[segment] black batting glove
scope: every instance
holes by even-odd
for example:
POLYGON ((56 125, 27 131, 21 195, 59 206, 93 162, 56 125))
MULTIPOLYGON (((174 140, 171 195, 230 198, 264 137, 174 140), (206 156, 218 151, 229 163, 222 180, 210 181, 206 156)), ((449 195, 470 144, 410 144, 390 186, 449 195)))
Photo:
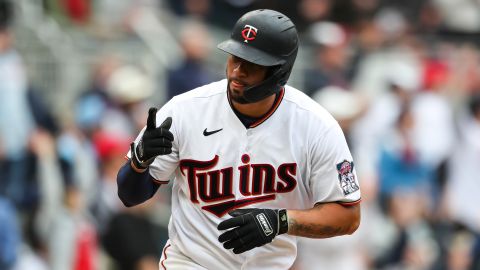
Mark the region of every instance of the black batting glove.
POLYGON ((285 209, 265 209, 251 208, 249 209, 239 209, 229 212, 229 215, 233 217, 222 222, 216 227, 220 230, 224 230, 231 229, 220 235, 218 239, 223 245, 225 249, 233 249, 234 254, 239 254, 257 247, 259 247, 271 242, 277 235, 285 233, 288 231, 288 224, 287 213, 285 209))
POLYGON ((172 123, 172 118, 168 116, 159 127, 156 127, 156 118, 157 108, 153 107, 149 109, 146 128, 140 141, 135 145, 134 141, 131 144, 131 154, 134 165, 139 169, 146 169, 154 160, 157 156, 170 154, 172 151, 172 143, 174 139, 173 134, 169 130, 172 123))

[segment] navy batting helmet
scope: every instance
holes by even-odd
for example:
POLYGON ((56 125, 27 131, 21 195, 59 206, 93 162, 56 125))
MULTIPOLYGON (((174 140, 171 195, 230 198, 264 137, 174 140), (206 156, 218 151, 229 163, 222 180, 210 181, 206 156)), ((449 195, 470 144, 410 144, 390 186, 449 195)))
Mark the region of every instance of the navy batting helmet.
POLYGON ((244 90, 244 98, 249 102, 256 102, 279 92, 286 83, 289 77, 295 61, 298 49, 298 35, 295 26, 291 20, 283 14, 276 11, 265 9, 260 9, 249 12, 242 16, 236 23, 229 39, 219 44, 218 48, 228 53, 243 59, 249 62, 263 66, 272 67, 270 74, 264 81, 257 85, 248 88, 244 90))

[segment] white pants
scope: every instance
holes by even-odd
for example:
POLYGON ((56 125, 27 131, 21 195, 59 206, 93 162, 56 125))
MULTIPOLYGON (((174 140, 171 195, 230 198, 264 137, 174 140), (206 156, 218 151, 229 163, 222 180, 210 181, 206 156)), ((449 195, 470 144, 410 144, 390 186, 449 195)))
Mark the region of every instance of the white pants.
POLYGON ((162 252, 162 255, 159 264, 159 269, 162 270, 209 270, 197 264, 178 250, 175 245, 174 245, 168 240, 162 252))

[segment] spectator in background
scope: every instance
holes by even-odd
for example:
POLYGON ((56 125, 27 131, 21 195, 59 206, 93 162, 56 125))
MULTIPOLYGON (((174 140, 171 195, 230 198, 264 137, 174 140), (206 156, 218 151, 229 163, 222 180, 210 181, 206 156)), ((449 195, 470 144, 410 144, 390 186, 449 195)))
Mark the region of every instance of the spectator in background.
MULTIPOLYGON (((365 94, 372 102, 369 111, 356 123, 354 128, 353 151, 362 156, 356 160, 362 161, 374 161, 356 168, 366 169, 370 175, 375 173, 374 165, 377 159, 377 148, 380 135, 395 122, 404 103, 409 101, 416 125, 412 131, 413 141, 417 142, 419 159, 439 175, 443 164, 452 149, 454 141, 453 130, 453 114, 451 106, 441 92, 448 87, 448 73, 435 79, 435 88, 424 90, 422 83, 426 78, 423 69, 423 61, 411 46, 402 49, 398 48, 384 55, 371 56, 364 61, 366 65, 359 76, 364 79, 365 87, 371 87, 360 92, 365 94), (389 89, 394 91, 385 91, 389 89)), ((435 184, 441 182, 435 177, 435 184)), ((438 186, 434 189, 440 190, 438 186)))
POLYGON ((447 248, 447 252, 444 260, 442 260, 444 268, 442 269, 455 270, 476 270, 480 269, 479 258, 479 250, 480 246, 479 241, 480 241, 478 235, 476 236, 470 231, 461 226, 457 226, 456 228, 453 228, 450 234, 447 248))
POLYGON ((139 130, 139 126, 143 125, 143 115, 137 116, 138 112, 143 112, 144 101, 153 93, 151 81, 141 70, 133 66, 124 64, 116 57, 108 56, 100 60, 93 77, 92 88, 81 95, 76 105, 76 122, 78 126, 71 124, 67 124, 58 140, 59 155, 72 169, 77 186, 85 196, 86 204, 90 207, 97 201, 98 182, 101 178, 99 169, 103 153, 98 152, 94 144, 98 135, 103 133, 114 134, 120 138, 128 137, 139 130), (142 118, 141 123, 137 119, 142 118))
POLYGON ((341 26, 332 22, 319 22, 312 25, 310 29, 310 34, 314 44, 314 66, 306 70, 304 76, 305 84, 304 88, 307 95, 312 96, 314 92, 327 86, 337 86, 345 89, 349 89, 350 81, 348 66, 349 59, 347 37, 346 33, 341 26))
POLYGON ((209 19, 208 18, 212 11, 212 5, 211 0, 180 0, 182 1, 174 0, 168 0, 169 7, 178 15, 193 18, 197 20, 205 22, 209 19))
MULTIPOLYGON (((211 15, 215 16, 209 16, 209 22, 212 24, 227 30, 231 29, 236 22, 235 18, 239 17, 243 14, 247 12, 255 9, 255 4, 260 0, 209 0, 211 7, 211 15)), ((197 0, 186 0, 193 2, 197 0)))
MULTIPOLYGON (((325 20, 329 17, 333 4, 331 0, 300 0, 297 5, 298 5, 297 9, 299 10, 299 14, 302 21, 307 25, 311 25, 317 22, 325 20)), ((300 31, 302 31, 301 27, 303 22, 300 22, 300 31)))
POLYGON ((359 65, 363 63, 364 59, 378 51, 382 50, 386 38, 384 34, 373 18, 366 18, 361 20, 351 28, 353 33, 350 36, 351 56, 350 67, 351 83, 355 84, 355 80, 352 80, 358 75, 356 74, 363 71, 359 69, 359 65))
POLYGON ((96 224, 100 235, 104 233, 106 227, 112 216, 125 207, 118 198, 116 183, 116 177, 118 170, 124 163, 124 158, 121 154, 128 150, 132 138, 128 137, 122 137, 115 133, 99 132, 93 137, 93 143, 99 158, 99 164, 100 178, 97 184, 95 200, 92 209, 93 214, 96 220, 96 224))
POLYGON ((454 33, 467 33, 478 34, 480 31, 480 7, 477 2, 473 1, 465 0, 448 1, 442 0, 432 0, 433 5, 435 5, 442 15, 443 21, 443 27, 447 32, 454 33), (457 15, 462 13, 462 16, 457 15))
POLYGON ((19 211, 28 211, 36 205, 40 196, 38 188, 38 164, 42 157, 37 155, 32 147, 37 137, 35 135, 39 133, 44 133, 51 137, 58 131, 58 127, 49 109, 43 102, 42 98, 30 84, 20 55, 14 45, 14 37, 10 27, 14 17, 13 4, 8 0, 0 0, 0 111, 0 180, 0 193, 8 198, 17 206, 19 211))
POLYGON ((442 191, 445 181, 444 176, 444 169, 445 163, 453 150, 455 143, 453 111, 450 104, 443 95, 439 95, 435 93, 427 93, 423 92, 416 97, 412 104, 412 110, 414 114, 417 125, 414 131, 414 141, 419 145, 419 157, 431 167, 432 167, 436 174, 435 187, 437 193, 442 191))
POLYGON ((366 108, 362 98, 358 93, 336 86, 327 86, 313 93, 312 98, 326 109, 337 120, 345 135, 348 143, 351 138, 350 129, 353 124, 366 108))
POLYGON ((159 261, 163 246, 166 242, 168 238, 168 232, 166 227, 160 226, 152 221, 151 217, 152 211, 155 211, 154 204, 154 199, 137 206, 130 208, 125 208, 113 216, 108 223, 104 234, 102 238, 103 245, 108 254, 114 259, 119 270, 129 270, 133 269, 140 270, 155 270, 159 269, 159 261))
POLYGON ((133 65, 123 65, 113 72, 107 82, 107 92, 113 102, 104 112, 100 121, 100 130, 117 134, 124 137, 133 136, 143 127, 148 98, 153 94, 154 88, 152 79, 141 69, 133 65))
POLYGON ((91 206, 96 199, 97 183, 100 176, 98 163, 99 157, 93 144, 94 137, 102 130, 102 120, 108 109, 115 106, 115 102, 109 92, 109 88, 108 83, 113 73, 123 65, 122 60, 115 55, 101 55, 92 69, 90 82, 87 89, 79 95, 74 105, 74 122, 67 124, 58 140, 59 155, 73 168, 75 177, 78 181, 82 192, 86 194, 87 205, 91 206))
POLYGON ((129 32, 127 25, 128 18, 139 4, 141 3, 140 1, 122 0, 96 0, 92 11, 91 18, 95 28, 93 30, 100 38, 113 38, 121 36, 121 35, 129 32))
MULTIPOLYGON (((422 91, 418 92, 412 103, 412 111, 415 117, 416 125, 413 136, 419 147, 419 157, 432 168, 435 174, 434 183, 435 200, 438 201, 446 180, 445 177, 445 164, 452 152, 455 143, 453 107, 456 98, 452 96, 447 97, 447 92, 455 92, 459 96, 465 96, 463 83, 455 84, 451 84, 453 73, 450 67, 442 59, 422 59, 423 71, 420 73, 422 77, 422 91)), ((460 80, 469 80, 470 78, 459 74, 463 73, 459 67, 455 72, 459 77, 460 80)), ((463 64, 467 66, 466 60, 463 64)))
POLYGON ((64 201, 62 206, 52 219, 48 241, 49 261, 52 270, 78 269, 87 270, 93 270, 97 269, 98 257, 98 252, 96 230, 88 215, 83 195, 80 190, 72 180, 67 178, 65 181, 64 201))
POLYGON ((34 210, 26 216, 25 215, 23 222, 23 226, 19 226, 23 230, 22 245, 19 251, 19 255, 14 267, 13 270, 49 270, 49 266, 47 261, 48 257, 48 251, 44 241, 41 238, 35 225, 35 219, 39 211, 34 210))
POLYGON ((192 21, 185 24, 180 31, 179 39, 184 53, 184 58, 179 64, 179 65, 168 71, 167 78, 167 100, 170 100, 174 96, 178 95, 187 91, 208 83, 215 80, 216 76, 210 71, 206 62, 212 45, 212 39, 209 32, 206 28, 206 26, 197 21, 197 22, 192 21))
MULTIPOLYGON (((377 168, 380 142, 385 134, 394 124, 401 112, 402 107, 411 100, 420 85, 420 78, 418 67, 410 63, 397 59, 389 63, 388 70, 376 75, 381 82, 377 82, 385 85, 379 89, 380 93, 374 100, 365 95, 368 106, 368 110, 352 125, 351 134, 354 155, 357 155, 357 169, 363 177, 364 181, 377 181, 377 168)), ((360 95, 364 93, 360 91, 360 95)))
POLYGON ((91 13, 93 5, 91 0, 43 0, 43 7, 51 16, 55 17, 58 21, 63 22, 67 22, 73 24, 80 25, 84 25, 90 22, 91 17, 91 13))
MULTIPOLYGON (((410 35, 408 30, 410 25, 399 12, 392 10, 387 10, 376 13, 374 17, 367 19, 361 21, 357 27, 357 34, 351 39, 355 42, 354 49, 355 56, 353 58, 355 72, 352 82, 352 89, 359 92, 367 98, 374 100, 389 90, 390 84, 387 78, 396 72, 403 72, 397 68, 401 65, 409 65, 417 77, 411 78, 412 82, 403 82, 406 84, 416 84, 419 91, 420 86, 421 62, 418 50, 415 36, 410 35)), ((408 76, 412 76, 412 71, 406 71, 408 76)))
POLYGON ((86 91, 82 92, 75 102, 75 120, 82 133, 88 138, 91 139, 93 135, 97 132, 100 127, 100 121, 105 110, 114 103, 108 92, 107 85, 112 73, 122 65, 121 60, 117 57, 113 55, 103 55, 105 56, 100 56, 96 64, 94 65, 91 77, 91 81, 86 91))
POLYGON ((410 107, 410 104, 404 104, 393 128, 385 133, 382 138, 380 149, 380 154, 378 164, 380 192, 380 203, 383 207, 389 201, 394 193, 398 190, 412 190, 423 191, 424 198, 430 198, 429 194, 432 177, 432 169, 424 161, 419 158, 419 147, 414 140, 414 136, 415 120, 410 107))
POLYGON ((17 213, 15 209, 11 203, 6 199, 0 195, 0 269, 8 270, 11 269, 16 262, 18 255, 17 253, 20 246, 20 233, 17 218, 17 213))
POLYGON ((91 5, 92 1, 88 0, 64 0, 63 3, 65 11, 68 16, 71 20, 72 22, 80 24, 84 24, 88 22, 90 18, 91 9, 91 5))
POLYGON ((479 172, 480 158, 480 91, 470 97, 467 113, 463 114, 459 122, 459 143, 449 160, 448 169, 447 185, 445 191, 445 204, 447 208, 447 212, 451 220, 467 228, 467 230, 476 235, 477 246, 475 250, 473 245, 470 246, 469 250, 476 262, 470 262, 472 269, 478 269, 480 266, 480 214, 478 207, 472 206, 476 204, 477 197, 480 192, 479 172))
POLYGON ((377 228, 376 234, 382 235, 384 246, 381 247, 380 252, 377 257, 373 257, 373 269, 431 269, 439 256, 439 248, 435 240, 432 229, 424 217, 428 212, 428 203, 425 199, 424 192, 413 189, 397 189, 391 195, 386 204, 387 213, 385 222, 382 227, 377 228))
POLYGON ((322 21, 330 19, 331 11, 335 1, 327 0, 311 0, 289 1, 281 1, 267 0, 264 7, 270 8, 274 7, 275 10, 285 11, 284 15, 285 14, 290 17, 291 16, 292 20, 296 22, 297 30, 298 28, 299 33, 305 33, 312 24, 322 21), (273 2, 279 2, 282 4, 277 4, 273 2), (278 9, 276 8, 278 5, 278 9))
POLYGON ((14 204, 18 205, 22 203, 24 198, 24 187, 27 180, 28 145, 30 136, 35 128, 34 120, 29 105, 27 97, 28 82, 21 57, 14 47, 14 43, 13 34, 9 28, 13 20, 13 6, 9 0, 0 0, 0 100, 0 180, 0 194, 6 195, 14 204))
POLYGON ((414 26, 416 28, 415 31, 422 34, 426 39, 435 39, 435 35, 438 34, 443 22, 441 12, 433 2, 434 1, 425 1, 422 5, 418 11, 417 22, 414 26))
MULTIPOLYGON (((90 138, 88 138, 78 130, 76 126, 69 122, 63 129, 55 142, 57 150, 57 154, 63 162, 61 165, 64 170, 68 170, 69 177, 73 178, 76 183, 77 187, 84 196, 85 204, 90 206, 95 197, 96 185, 99 176, 97 156, 94 149, 90 138)), ((62 179, 60 179, 60 183, 51 183, 51 188, 55 187, 55 185, 59 185, 61 195, 64 191, 61 183, 62 179)))
MULTIPOLYGON (((257 4, 259 2, 264 2, 266 1, 254 0, 179 0, 167 0, 170 8, 175 14, 185 18, 192 18, 207 24, 228 30, 235 24, 237 18, 249 11, 262 6, 257 4)), ((269 7, 272 8, 271 4, 269 7)))

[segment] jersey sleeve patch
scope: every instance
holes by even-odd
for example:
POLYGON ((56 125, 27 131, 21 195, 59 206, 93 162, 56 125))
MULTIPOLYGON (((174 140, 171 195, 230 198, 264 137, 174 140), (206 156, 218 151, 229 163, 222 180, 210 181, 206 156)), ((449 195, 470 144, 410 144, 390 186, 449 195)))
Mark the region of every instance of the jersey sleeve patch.
POLYGON ((353 161, 349 162, 351 161, 344 160, 336 165, 338 176, 343 193, 346 196, 354 192, 359 190, 359 187, 357 183, 355 178, 355 174, 353 172, 353 168, 354 166, 353 161))

